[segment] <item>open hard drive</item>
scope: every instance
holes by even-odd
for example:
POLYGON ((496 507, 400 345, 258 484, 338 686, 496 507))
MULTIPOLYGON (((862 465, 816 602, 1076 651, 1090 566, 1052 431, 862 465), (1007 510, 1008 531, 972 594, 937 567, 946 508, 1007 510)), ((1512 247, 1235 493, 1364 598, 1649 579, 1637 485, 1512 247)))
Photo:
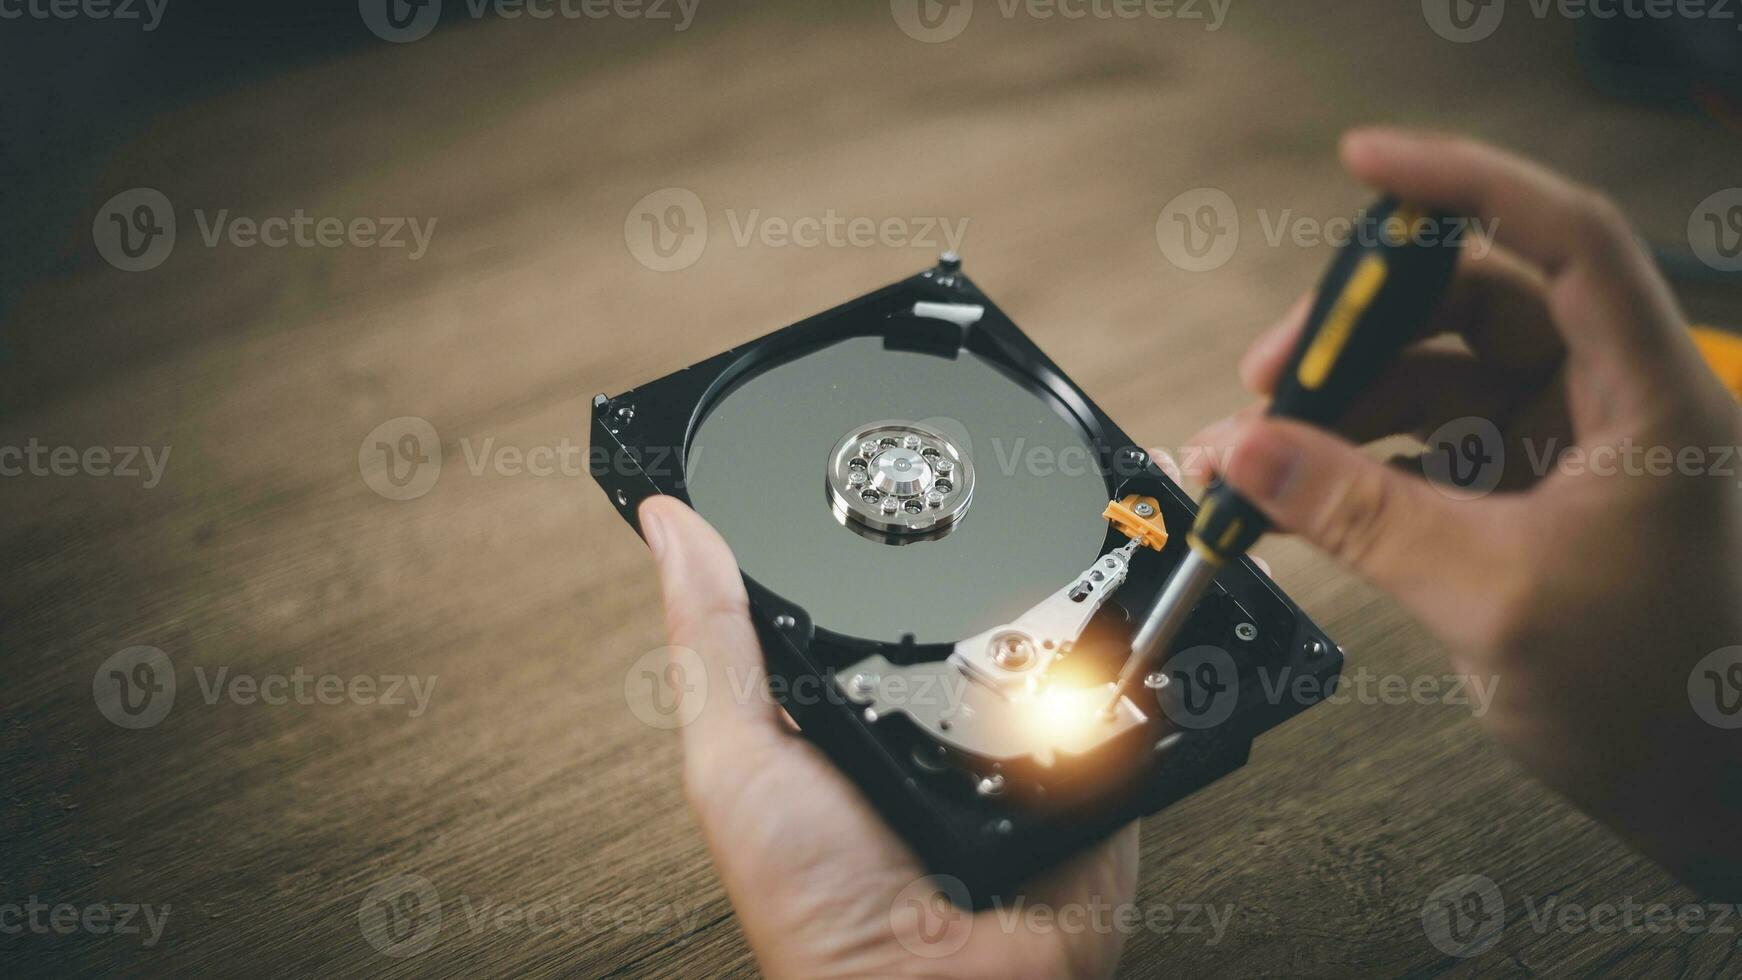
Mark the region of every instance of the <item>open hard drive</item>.
POLYGON ((632 526, 641 500, 654 493, 682 498, 719 529, 740 561, 774 690, 802 731, 834 761, 934 870, 961 879, 977 905, 1143 814, 1153 812, 1244 764, 1253 740, 1333 689, 1342 652, 1249 560, 1228 565, 1196 609, 1166 662, 1132 697, 1111 698, 1134 628, 1184 553, 1194 510, 1191 500, 946 257, 934 268, 615 397, 595 397, 589 460, 595 478, 632 526))

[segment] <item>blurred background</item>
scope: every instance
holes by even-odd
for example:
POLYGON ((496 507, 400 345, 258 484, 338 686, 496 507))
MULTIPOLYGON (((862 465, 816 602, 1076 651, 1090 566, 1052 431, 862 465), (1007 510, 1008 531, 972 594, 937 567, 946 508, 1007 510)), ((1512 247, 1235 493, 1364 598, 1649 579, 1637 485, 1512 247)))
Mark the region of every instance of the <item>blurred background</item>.
MULTIPOLYGON (((0 477, 0 773, 0 928, 8 973, 463 975, 745 975, 754 968, 683 805, 675 739, 643 722, 624 672, 662 639, 651 565, 584 471, 588 404, 920 270, 954 247, 970 275, 1131 434, 1165 448, 1246 401, 1233 372, 1238 353, 1314 281, 1330 252, 1317 231, 1368 201, 1334 159, 1339 132, 1372 121, 1464 132, 1531 154, 1616 198, 1670 273, 1693 321, 1742 325, 1742 11, 1732 6, 1386 0, 1304 4, 1273 0, 997 0, 719 3, 715 0, 315 0, 291 5, 182 0, 0 0, 0 446, 18 466, 0 477), (128 904, 158 912, 158 934, 106 928, 128 904), (528 910, 559 908, 560 929, 528 926, 528 910)), ((1227 934, 1147 933, 1132 938, 1123 971, 1253 975, 1716 971, 1734 950, 1718 937, 1540 932, 1515 915, 1493 953, 1454 960, 1423 937, 1421 902, 1449 878, 1483 873, 1511 895, 1687 902, 1689 895, 1504 763, 1460 706, 1325 705, 1261 741, 1248 768, 1146 823, 1142 901, 1233 906, 1227 934)), ((1438 676, 1444 655, 1389 602, 1296 544, 1261 547, 1297 600, 1376 675, 1438 676)))

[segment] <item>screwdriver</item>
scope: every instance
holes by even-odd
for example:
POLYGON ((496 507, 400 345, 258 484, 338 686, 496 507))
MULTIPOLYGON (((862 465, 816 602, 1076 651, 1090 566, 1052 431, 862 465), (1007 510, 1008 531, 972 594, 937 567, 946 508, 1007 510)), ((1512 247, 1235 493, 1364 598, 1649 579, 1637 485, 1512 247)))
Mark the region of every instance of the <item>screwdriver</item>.
MULTIPOLYGON (((1361 214, 1321 281, 1306 324, 1285 367, 1266 414, 1327 427, 1333 425, 1410 340, 1418 336, 1441 301, 1456 266, 1461 238, 1448 214, 1425 211, 1385 197, 1361 214)), ((1224 565, 1237 559, 1270 527, 1266 515, 1218 479, 1208 490, 1186 539, 1191 549, 1175 570, 1139 628, 1107 709, 1111 712, 1165 657, 1196 605, 1224 565)))

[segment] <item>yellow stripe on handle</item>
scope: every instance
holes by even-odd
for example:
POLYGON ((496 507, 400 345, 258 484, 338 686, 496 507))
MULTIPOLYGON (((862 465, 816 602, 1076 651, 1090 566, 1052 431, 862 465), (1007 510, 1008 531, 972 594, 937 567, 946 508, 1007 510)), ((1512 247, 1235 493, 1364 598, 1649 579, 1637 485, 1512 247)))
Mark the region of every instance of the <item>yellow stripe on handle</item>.
POLYGON ((1244 528, 1244 522, 1237 518, 1229 523, 1217 545, 1217 550, 1225 554, 1229 550, 1244 528))
POLYGON ((1428 215, 1419 208, 1409 205, 1400 205, 1385 222, 1386 240, 1393 245, 1408 244, 1417 231, 1416 226, 1428 215))
POLYGON ((1742 399, 1742 337, 1716 328, 1695 326, 1692 330, 1694 340, 1705 361, 1725 385, 1738 399, 1742 399))
POLYGON ((1303 356, 1297 371, 1298 382, 1306 389, 1315 390, 1321 387, 1330 375, 1361 317, 1366 311, 1388 277, 1388 266, 1379 254, 1369 254, 1362 259, 1327 316, 1326 321, 1303 356))
POLYGON ((1211 564, 1220 566, 1227 560, 1225 555, 1212 549, 1194 533, 1188 533, 1187 542, 1191 549, 1211 564))

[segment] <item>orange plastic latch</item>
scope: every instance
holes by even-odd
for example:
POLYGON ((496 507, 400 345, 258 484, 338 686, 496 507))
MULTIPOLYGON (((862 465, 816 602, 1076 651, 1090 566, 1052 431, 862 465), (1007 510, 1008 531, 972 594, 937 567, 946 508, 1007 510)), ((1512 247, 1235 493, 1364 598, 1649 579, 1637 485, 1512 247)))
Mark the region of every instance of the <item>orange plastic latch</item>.
POLYGON ((1695 342, 1707 363, 1736 397, 1742 400, 1742 336, 1709 327, 1693 327, 1693 333, 1695 342))
POLYGON ((1162 519, 1159 503, 1155 498, 1135 495, 1129 495, 1120 500, 1110 502, 1102 514, 1122 533, 1146 546, 1158 551, 1164 549, 1169 537, 1168 532, 1162 519), (1139 513, 1140 509, 1146 512, 1148 516, 1139 513))

